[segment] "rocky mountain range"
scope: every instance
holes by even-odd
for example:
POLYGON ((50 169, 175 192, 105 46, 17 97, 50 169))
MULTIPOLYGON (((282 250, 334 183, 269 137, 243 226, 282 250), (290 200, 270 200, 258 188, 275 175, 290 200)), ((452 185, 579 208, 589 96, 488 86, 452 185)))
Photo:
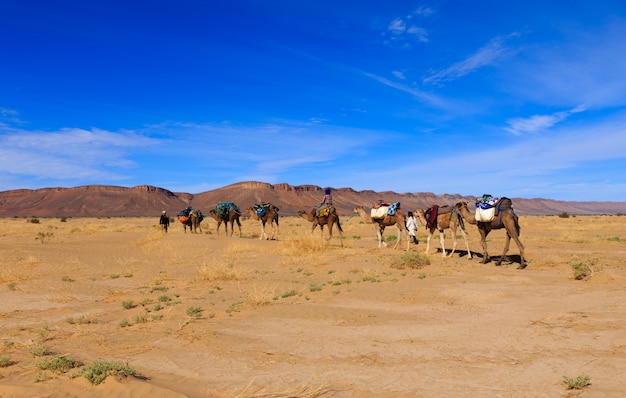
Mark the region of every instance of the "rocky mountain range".
MULTIPOLYGON (((196 194, 172 192, 166 189, 147 185, 128 187, 101 185, 91 185, 68 188, 23 189, 0 191, 0 217, 97 217, 158 216, 163 209, 173 217, 186 207, 190 206, 206 213, 221 201, 235 202, 246 215, 245 209, 256 203, 269 202, 278 207, 283 215, 293 215, 299 210, 307 210, 320 203, 325 188, 313 185, 268 184, 263 182, 249 181, 237 183, 220 188, 196 194)), ((401 208, 406 210, 425 209, 433 205, 452 205, 463 200, 474 202, 476 197, 453 194, 438 194, 422 192, 408 193, 398 193, 389 191, 377 192, 369 190, 357 191, 351 188, 332 188, 333 200, 340 214, 351 215, 355 206, 362 205, 368 208, 380 201, 401 203, 401 208)), ((580 202, 545 199, 511 198, 517 213, 521 215, 590 214, 626 214, 626 202, 580 202)))

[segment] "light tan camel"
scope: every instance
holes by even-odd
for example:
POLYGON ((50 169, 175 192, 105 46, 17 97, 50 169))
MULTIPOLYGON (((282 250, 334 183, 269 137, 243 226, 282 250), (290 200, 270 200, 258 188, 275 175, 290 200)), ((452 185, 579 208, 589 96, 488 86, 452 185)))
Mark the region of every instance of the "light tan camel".
POLYGON ((429 230, 425 254, 429 255, 430 241, 436 230, 439 230, 440 241, 442 252, 442 256, 444 259, 447 255, 445 247, 444 230, 450 229, 453 244, 450 256, 451 258, 455 251, 457 243, 456 235, 457 231, 457 228, 459 228, 467 249, 468 255, 468 259, 472 259, 472 255, 470 251, 463 220, 461 216, 456 210, 456 209, 446 205, 438 207, 438 212, 436 220, 430 228, 427 227, 428 222, 427 222, 424 210, 416 210, 415 213, 418 220, 421 223, 429 230))
POLYGON ((298 211, 299 215, 308 221, 313 223, 311 231, 311 234, 319 224, 321 232, 323 238, 323 229, 325 225, 328 225, 329 233, 329 237, 326 239, 328 240, 332 239, 333 235, 332 231, 333 229, 333 225, 336 224, 339 231, 341 248, 343 245, 343 232, 342 228, 340 224, 340 218, 336 211, 336 209, 334 206, 330 206, 328 215, 324 216, 315 216, 308 212, 302 210, 298 211))
POLYGON ((184 228, 185 234, 188 226, 189 230, 193 233, 197 233, 199 228, 201 234, 202 232, 201 222, 203 219, 202 213, 198 210, 190 210, 188 218, 182 215, 178 216, 179 221, 183 224, 184 228))
MULTIPOLYGON (((490 222, 477 222, 474 214, 469 211, 467 201, 456 203, 455 207, 467 222, 477 225, 481 238, 481 243, 483 250, 483 258, 482 263, 486 263, 490 261, 487 249, 487 244, 486 240, 487 236, 491 230, 505 228, 507 235, 503 254, 495 265, 500 266, 509 248, 511 237, 516 243, 520 252, 520 265, 516 268, 523 269, 527 266, 524 259, 524 247, 519 239, 520 229, 518 218, 511 206, 506 206, 499 209, 499 214, 495 215, 494 219, 490 222)), ((502 198, 507 200, 510 205, 510 198, 502 198)))
MULTIPOLYGON (((383 233, 386 227, 396 225, 398 232, 396 243, 392 249, 396 249, 399 245, 403 234, 406 230, 406 226, 405 224, 406 218, 401 209, 397 209, 393 216, 387 216, 383 218, 374 218, 366 211, 364 206, 357 206, 354 210, 363 220, 369 223, 373 223, 376 228, 378 238, 379 248, 388 246, 387 245, 383 238, 383 233)), ((409 236, 407 231, 407 243, 406 250, 409 250, 409 236)))
POLYGON ((225 228, 225 232, 228 236, 228 222, 231 226, 231 231, 230 236, 232 236, 234 232, 234 226, 236 222, 239 230, 239 237, 242 237, 241 225, 239 217, 240 215, 234 207, 230 207, 227 212, 223 217, 219 215, 215 209, 211 209, 209 212, 212 217, 217 221, 217 233, 218 237, 221 224, 224 223, 225 228))
POLYGON ((261 228, 261 234, 260 239, 267 239, 278 240, 279 222, 278 208, 270 204, 266 204, 268 205, 267 211, 261 216, 256 212, 255 208, 249 207, 247 210, 252 218, 253 219, 259 221, 261 228), (272 229, 272 233, 269 238, 265 231, 265 226, 268 221, 272 229))

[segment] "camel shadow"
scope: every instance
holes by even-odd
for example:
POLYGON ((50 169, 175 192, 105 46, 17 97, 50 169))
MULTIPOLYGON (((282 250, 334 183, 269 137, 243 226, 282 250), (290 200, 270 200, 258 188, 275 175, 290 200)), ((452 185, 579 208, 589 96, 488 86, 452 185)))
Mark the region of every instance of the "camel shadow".
MULTIPOLYGON (((454 252, 461 258, 466 257, 468 256, 470 252, 466 250, 460 250, 458 249, 454 252)), ((471 252, 472 257, 481 257, 482 259, 482 254, 479 254, 472 251, 473 252, 471 252)), ((452 249, 446 249, 446 256, 450 256, 452 252, 452 249)), ((439 254, 443 252, 441 248, 437 248, 435 252, 439 254)))
MULTIPOLYGON (((519 264, 518 268, 522 269, 526 267, 527 266, 527 262, 521 263, 521 257, 518 253, 513 255, 506 255, 503 261, 503 263, 514 264, 519 264)), ((496 255, 492 255, 494 256, 489 256, 489 257, 485 263, 488 263, 493 261, 497 262, 500 258, 502 256, 496 255)), ((476 257, 484 258, 483 257, 483 255, 479 253, 475 253, 476 257)), ((503 264, 496 264, 497 266, 501 266, 503 264)))

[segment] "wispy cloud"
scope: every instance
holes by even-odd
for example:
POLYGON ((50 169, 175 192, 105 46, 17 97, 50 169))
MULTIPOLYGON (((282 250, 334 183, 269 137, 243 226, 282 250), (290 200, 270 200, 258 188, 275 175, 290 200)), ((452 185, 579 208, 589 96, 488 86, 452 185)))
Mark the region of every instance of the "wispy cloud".
POLYGON ((434 72, 423 80, 424 83, 433 84, 439 84, 445 82, 454 80, 465 76, 482 67, 495 64, 499 61, 511 56, 516 51, 504 45, 510 37, 517 36, 513 34, 506 37, 497 37, 493 39, 486 45, 462 61, 458 62, 447 68, 434 72))
POLYGON ((67 128, 54 132, 31 131, 5 127, 0 128, 0 171, 15 176, 29 176, 39 178, 72 179, 82 178, 105 179, 110 180, 124 178, 116 170, 135 167, 136 163, 125 156, 127 149, 151 145, 155 140, 137 135, 132 132, 110 132, 96 129, 88 130, 67 128))
POLYGON ((370 73, 364 72, 365 76, 366 76, 387 86, 410 94, 421 101, 426 103, 432 106, 439 107, 445 107, 446 103, 444 100, 437 96, 426 92, 414 87, 392 81, 383 77, 370 73))
POLYGON ((626 106, 626 80, 623 75, 626 68, 626 39, 626 20, 622 18, 611 21, 594 29, 580 30, 576 28, 561 33, 563 37, 557 42, 547 41, 524 48, 524 57, 520 57, 503 76, 508 77, 507 90, 520 99, 548 105, 571 106, 583 103, 592 108, 626 106))
POLYGON ((387 32, 389 35, 389 39, 388 44, 395 44, 403 47, 410 48, 410 43, 416 40, 421 43, 425 43, 429 42, 428 31, 414 20, 415 17, 428 17, 433 13, 432 9, 424 6, 418 8, 407 16, 394 18, 389 24, 387 28, 387 32))
MULTIPOLYGON (((562 199, 575 197, 579 200, 624 200, 623 197, 602 197, 602 192, 609 192, 604 188, 611 185, 622 186, 626 184, 623 176, 605 172, 611 163, 626 160, 626 115, 622 113, 598 122, 581 124, 575 128, 559 129, 551 135, 531 135, 524 139, 505 145, 493 143, 483 148, 479 145, 449 146, 446 156, 437 155, 421 157, 418 162, 413 159, 397 160, 408 166, 389 170, 381 169, 369 174, 371 180, 386 181, 389 189, 406 190, 406 181, 419 177, 420 185, 429 187, 429 191, 440 193, 480 194, 487 192, 500 195, 562 199), (603 189, 594 190, 596 184, 603 189)), ((618 188, 609 191, 619 192, 618 188)))
POLYGON ((536 115, 526 118, 513 118, 508 120, 507 122, 509 126, 506 130, 515 135, 520 135, 524 133, 535 133, 543 131, 566 119, 571 115, 576 113, 583 112, 587 108, 584 106, 580 106, 567 111, 556 112, 548 115, 536 115))

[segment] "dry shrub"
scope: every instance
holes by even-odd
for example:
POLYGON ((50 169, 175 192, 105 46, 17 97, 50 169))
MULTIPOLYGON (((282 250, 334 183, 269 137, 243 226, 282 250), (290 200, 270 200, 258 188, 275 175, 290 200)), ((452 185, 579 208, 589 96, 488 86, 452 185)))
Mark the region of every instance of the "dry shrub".
POLYGON ((208 263, 206 263, 198 267, 198 272, 193 280, 197 282, 204 281, 241 281, 247 279, 246 273, 235 268, 234 263, 230 262, 226 262, 215 260, 208 263))
POLYGON ((258 251, 258 248, 254 245, 247 243, 243 243, 237 242, 239 243, 233 243, 228 245, 224 250, 224 254, 230 257, 235 257, 239 255, 239 254, 243 254, 254 253, 258 251))
POLYGON ((27 275, 14 272, 15 271, 4 271, 0 272, 0 284, 13 284, 22 282, 31 279, 31 277, 27 275))
POLYGON ((280 254, 297 257, 300 256, 322 252, 327 249, 327 242, 318 235, 316 234, 294 234, 281 241, 280 248, 280 254))
POLYGON ((272 303, 277 294, 277 287, 270 286, 264 285, 260 286, 256 285, 247 285, 245 286, 240 286, 239 290, 245 304, 253 307, 257 307, 265 305, 268 305, 272 303))

